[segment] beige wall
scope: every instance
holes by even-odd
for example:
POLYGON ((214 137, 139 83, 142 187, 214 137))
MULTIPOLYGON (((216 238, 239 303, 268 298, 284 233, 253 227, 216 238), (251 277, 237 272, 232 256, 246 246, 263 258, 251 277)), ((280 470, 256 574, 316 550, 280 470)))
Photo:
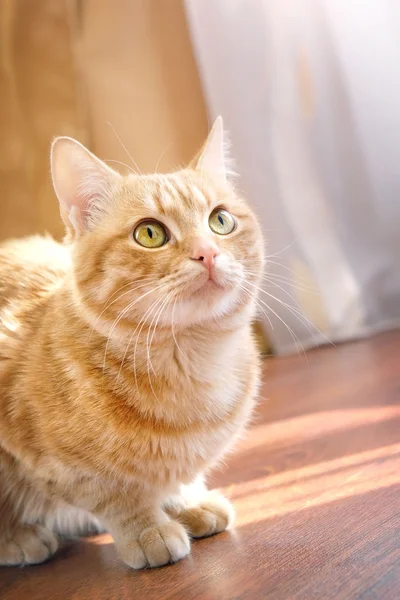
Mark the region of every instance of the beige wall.
POLYGON ((181 0, 136 1, 128 0, 86 0, 82 17, 83 31, 81 54, 84 58, 84 68, 93 146, 95 152, 104 158, 112 158, 127 162, 128 158, 107 121, 114 127, 141 170, 153 172, 160 158, 159 169, 171 169, 177 164, 190 160, 207 134, 207 120, 196 67, 186 26, 181 0))
POLYGON ((31 0, 0 0, 0 212, 0 238, 25 235, 37 231, 48 230, 59 236, 63 231, 59 222, 58 207, 51 189, 49 173, 49 147, 52 137, 57 134, 67 134, 85 139, 85 128, 82 105, 79 93, 79 85, 72 58, 72 3, 62 0, 31 0))
POLYGON ((47 230, 59 238, 63 232, 58 213, 58 206, 50 184, 48 156, 51 139, 57 135, 71 135, 86 144, 103 158, 131 163, 108 122, 113 126, 141 170, 154 171, 158 162, 161 171, 188 161, 202 143, 207 131, 207 118, 187 30, 181 0, 9 0, 0 0, 0 152, 0 239, 47 230))

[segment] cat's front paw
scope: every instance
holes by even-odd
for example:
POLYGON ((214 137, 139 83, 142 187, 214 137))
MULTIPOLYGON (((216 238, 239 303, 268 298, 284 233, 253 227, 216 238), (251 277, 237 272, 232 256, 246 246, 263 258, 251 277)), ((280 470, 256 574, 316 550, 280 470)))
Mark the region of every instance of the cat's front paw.
POLYGON ((176 562, 188 555, 190 551, 190 543, 189 538, 184 528, 178 523, 172 521, 168 523, 160 526, 147 528, 142 531, 138 539, 134 540, 124 547, 119 549, 122 558, 127 565, 135 569, 142 569, 148 567, 157 567, 176 562))
POLYGON ((199 505, 183 509, 178 516, 179 522, 181 522, 192 537, 198 538, 205 537, 219 533, 227 529, 233 523, 234 517, 234 511, 232 506, 226 498, 217 492, 209 492, 205 498, 199 505))
POLYGON ((58 539, 50 530, 40 525, 21 525, 13 534, 12 538, 0 542, 0 565, 15 566, 19 566, 42 563, 52 556, 56 551, 58 547, 58 539))

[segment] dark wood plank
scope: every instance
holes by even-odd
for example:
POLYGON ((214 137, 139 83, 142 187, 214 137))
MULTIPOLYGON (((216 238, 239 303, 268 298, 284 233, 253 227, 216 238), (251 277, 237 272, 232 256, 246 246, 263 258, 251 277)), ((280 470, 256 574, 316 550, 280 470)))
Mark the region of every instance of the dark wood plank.
POLYGON ((252 429, 224 470, 214 475, 213 481, 233 499, 237 510, 237 524, 234 531, 194 542, 191 557, 178 564, 157 570, 142 572, 129 571, 118 559, 109 535, 68 544, 49 564, 21 569, 0 569, 0 599, 7 600, 71 599, 76 600, 122 600, 130 598, 202 600, 261 599, 355 599, 398 600, 400 594, 400 334, 393 332, 369 340, 310 352, 307 356, 266 360, 265 381, 260 405, 252 429))

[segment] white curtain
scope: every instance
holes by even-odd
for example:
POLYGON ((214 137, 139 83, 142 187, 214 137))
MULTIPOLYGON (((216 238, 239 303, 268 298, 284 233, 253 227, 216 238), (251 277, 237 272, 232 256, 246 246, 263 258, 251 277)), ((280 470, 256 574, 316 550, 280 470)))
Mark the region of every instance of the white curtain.
POLYGON ((400 322, 400 1, 394 0, 185 0, 187 17, 211 119, 222 113, 229 132, 240 178, 238 185, 254 206, 263 224, 270 257, 262 295, 265 326, 278 353, 285 353, 330 341, 335 342, 399 326, 400 322))

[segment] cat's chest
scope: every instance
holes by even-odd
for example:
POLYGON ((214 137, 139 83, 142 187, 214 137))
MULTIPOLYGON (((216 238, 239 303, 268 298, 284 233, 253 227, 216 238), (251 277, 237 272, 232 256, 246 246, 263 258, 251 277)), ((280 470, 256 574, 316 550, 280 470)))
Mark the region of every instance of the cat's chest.
POLYGON ((199 472, 216 462, 232 444, 247 424, 252 408, 255 389, 253 387, 255 376, 249 364, 249 353, 244 355, 238 347, 234 348, 224 345, 219 354, 212 349, 189 355, 190 365, 177 362, 161 365, 153 361, 154 370, 142 379, 143 387, 138 389, 133 403, 137 406, 133 423, 127 432, 132 472, 138 469, 149 478, 159 481, 173 481, 188 482, 199 472))
POLYGON ((143 437, 139 447, 134 443, 132 447, 132 467, 142 469, 146 477, 161 484, 174 482, 189 483, 200 472, 205 470, 219 460, 232 445, 247 425, 253 406, 252 398, 242 394, 223 408, 209 404, 206 411, 203 403, 203 412, 198 412, 199 418, 193 419, 189 422, 179 421, 179 425, 171 422, 148 432, 148 436, 143 437))
MULTIPOLYGON (((245 420, 234 424, 222 424, 217 428, 201 431, 182 432, 175 436, 152 436, 146 451, 147 460, 140 465, 140 470, 149 483, 161 485, 179 483, 190 483, 200 473, 205 471, 219 460, 239 435, 245 424, 245 420)), ((137 461, 131 474, 137 474, 137 461)))

